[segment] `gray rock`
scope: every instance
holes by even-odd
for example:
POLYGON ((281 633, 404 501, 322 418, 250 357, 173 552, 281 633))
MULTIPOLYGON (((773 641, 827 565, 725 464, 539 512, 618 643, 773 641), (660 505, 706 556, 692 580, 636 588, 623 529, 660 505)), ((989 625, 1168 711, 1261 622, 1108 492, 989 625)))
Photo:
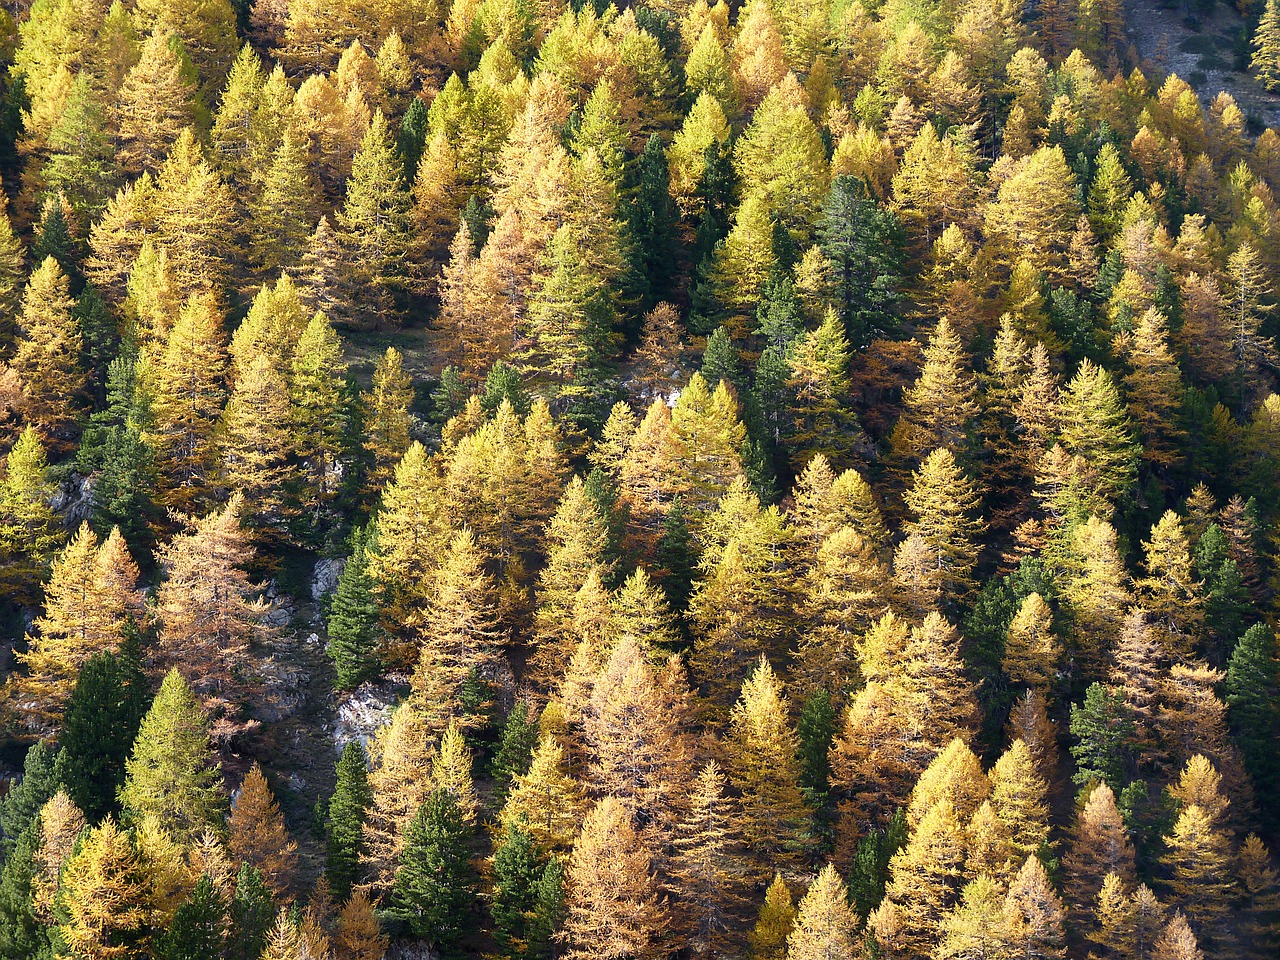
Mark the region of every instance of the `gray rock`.
POLYGON ((316 563, 310 587, 312 599, 317 602, 333 592, 345 567, 345 558, 321 558, 316 563))
POLYGON ((341 752, 346 743, 356 740, 366 745, 374 733, 386 722, 395 706, 403 697, 406 686, 402 678, 391 678, 378 683, 369 682, 360 686, 339 704, 333 730, 333 740, 336 752, 341 752))

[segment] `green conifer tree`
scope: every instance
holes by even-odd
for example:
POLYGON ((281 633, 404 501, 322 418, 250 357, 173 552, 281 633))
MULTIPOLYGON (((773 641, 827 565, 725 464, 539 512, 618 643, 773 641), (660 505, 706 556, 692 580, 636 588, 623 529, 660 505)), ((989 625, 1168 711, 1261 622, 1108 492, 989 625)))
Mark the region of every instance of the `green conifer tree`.
POLYGON ((126 763, 126 777, 118 795, 127 822, 141 825, 149 822, 183 841, 194 839, 219 822, 227 803, 221 788, 221 769, 210 740, 209 721, 185 679, 175 668, 167 674, 153 703, 141 723, 131 755, 126 763))
POLYGON ((372 800, 367 773, 367 763, 364 748, 354 740, 345 746, 336 767, 336 786, 328 804, 327 841, 325 873, 334 896, 340 901, 346 900, 357 877, 362 847, 363 824, 372 800))

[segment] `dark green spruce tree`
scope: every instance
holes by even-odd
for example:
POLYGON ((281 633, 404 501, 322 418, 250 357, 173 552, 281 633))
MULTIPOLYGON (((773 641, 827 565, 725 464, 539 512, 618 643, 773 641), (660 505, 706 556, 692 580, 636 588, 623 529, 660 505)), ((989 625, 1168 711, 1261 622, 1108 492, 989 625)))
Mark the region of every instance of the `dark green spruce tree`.
POLYGON ((203 874, 196 882, 188 898, 176 911, 167 929, 156 938, 156 960, 210 960, 221 956, 227 937, 227 910, 211 878, 203 874))
POLYGON ((376 674, 379 666, 377 654, 378 640, 377 628, 378 610, 374 595, 374 583, 368 571, 369 540, 372 535, 367 528, 356 530, 352 536, 352 549, 329 605, 327 651, 334 664, 336 673, 335 688, 342 691, 352 690, 376 674))
POLYGON ((107 651, 94 655, 82 668, 65 712, 58 769, 62 785, 92 824, 117 808, 116 795, 124 780, 125 763, 148 705, 146 678, 141 666, 136 629, 131 623, 128 628, 130 635, 118 656, 107 651))
POLYGON ((345 746, 336 768, 336 786, 328 806, 326 866, 325 871, 335 898, 339 901, 346 901, 357 876, 362 845, 362 829, 372 798, 368 782, 365 752, 360 743, 353 740, 345 746))
POLYGON ((452 794, 438 788, 423 802, 406 832, 406 844, 394 881, 389 905, 382 913, 384 921, 412 936, 425 941, 443 958, 458 956, 458 947, 463 935, 474 925, 468 909, 475 896, 475 882, 469 862, 468 849, 471 832, 452 794))

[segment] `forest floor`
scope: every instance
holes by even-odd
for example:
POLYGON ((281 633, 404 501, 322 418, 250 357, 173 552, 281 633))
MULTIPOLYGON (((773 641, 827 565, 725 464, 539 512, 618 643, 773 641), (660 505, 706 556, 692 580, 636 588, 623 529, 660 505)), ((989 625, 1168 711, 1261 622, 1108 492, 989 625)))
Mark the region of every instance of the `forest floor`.
POLYGON ((1206 108, 1218 92, 1226 90, 1235 99, 1257 133, 1264 127, 1280 127, 1280 97, 1269 94, 1247 73, 1235 71, 1237 53, 1247 26, 1235 8, 1219 3, 1210 14, 1189 15, 1183 6, 1165 7, 1158 3, 1132 3, 1127 11, 1128 30, 1131 42, 1145 68, 1148 63, 1162 75, 1175 73, 1195 88, 1206 108))

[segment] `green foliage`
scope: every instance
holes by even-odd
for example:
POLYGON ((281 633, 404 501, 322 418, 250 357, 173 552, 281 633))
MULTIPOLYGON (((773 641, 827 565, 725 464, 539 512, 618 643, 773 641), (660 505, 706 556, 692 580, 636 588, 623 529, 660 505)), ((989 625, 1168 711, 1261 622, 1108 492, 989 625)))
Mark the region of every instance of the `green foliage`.
POLYGON ((325 649, 334 663, 336 674, 335 688, 339 690, 352 690, 376 674, 380 666, 378 655, 379 635, 379 609, 374 593, 375 585, 368 568, 371 539, 375 536, 374 527, 357 528, 352 535, 352 551, 339 578, 328 608, 328 642, 325 649))
POLYGON ((0 872, 0 959, 5 960, 49 960, 53 955, 48 929, 35 915, 32 894, 32 883, 36 868, 35 854, 40 842, 39 820, 35 819, 16 835, 5 833, 6 855, 3 868, 0 872))
POLYGON ((873 200, 861 182, 850 176, 840 176, 833 181, 817 229, 821 250, 831 264, 834 306, 854 349, 865 348, 874 338, 894 329, 897 288, 903 268, 903 237, 896 217, 873 200))
POLYGON ((367 812, 372 803, 372 795, 369 787, 365 751, 358 742, 350 742, 344 748, 336 768, 336 786, 328 804, 326 830, 327 843, 325 873, 335 898, 341 901, 347 898, 358 875, 360 858, 363 847, 362 832, 367 812))
POLYGON ((860 916, 868 916, 883 900, 889 875, 889 865, 894 855, 906 844, 909 829, 904 809, 897 809, 886 827, 874 829, 859 840, 853 863, 849 873, 849 893, 852 904, 860 916))
POLYGON ((389 904, 382 914, 385 920, 429 943, 444 957, 457 956, 459 941, 468 928, 468 909, 474 897, 474 882, 467 852, 470 831, 452 793, 437 788, 423 803, 405 832, 405 845, 392 889, 389 904))
POLYGON ((514 704, 504 723, 498 747, 491 764, 491 775, 495 783, 495 803, 501 803, 517 777, 527 772, 538 737, 538 728, 536 718, 531 716, 531 709, 528 701, 521 699, 514 704))
POLYGON ((9 857, 19 839, 32 825, 37 823, 41 807, 50 799, 60 786, 57 761, 58 750, 47 741, 41 740, 30 746, 25 756, 22 775, 10 788, 0 803, 0 847, 5 859, 9 857))
POLYGON ((64 714, 58 763, 61 781, 69 795, 92 824, 116 809, 117 793, 124 781, 125 765, 148 703, 148 689, 140 661, 136 628, 131 626, 124 646, 118 656, 107 651, 94 655, 82 668, 64 714))
POLYGON ((1259 797, 1270 821, 1274 823, 1280 813, 1274 800, 1275 792, 1280 786, 1280 654, 1274 633, 1267 624, 1256 624, 1247 630, 1236 645, 1229 662, 1225 684, 1230 724, 1259 797))
POLYGON ((276 917, 277 906, 273 896, 258 870, 249 864, 241 864, 235 878, 235 889, 228 912, 229 920, 229 932, 224 955, 227 960, 258 960, 262 955, 268 934, 276 917))
POLYGON ((1105 782, 1118 794, 1124 783, 1126 745, 1132 733, 1132 725, 1127 716, 1123 702, 1118 694, 1112 694, 1101 683, 1093 683, 1088 688, 1081 704, 1072 706, 1069 729, 1071 734, 1078 741, 1069 748, 1078 766, 1072 780, 1082 786, 1092 783, 1105 782))
POLYGON ((226 808, 226 798, 221 788, 221 770, 210 740, 209 720, 183 676, 175 668, 166 675, 152 705, 141 722, 131 755, 126 762, 126 778, 118 793, 126 821, 133 823, 152 822, 180 840, 197 839, 205 830, 218 824, 226 808))
POLYGON ((801 784, 811 805, 818 807, 823 803, 830 786, 829 781, 831 769, 828 754, 830 744, 837 728, 837 710, 829 691, 821 687, 811 692, 804 702, 797 724, 801 770, 801 784))
POLYGON ((177 909, 167 929, 156 938, 156 960, 205 960, 220 956, 227 938, 227 907, 210 877, 206 874, 198 878, 189 896, 177 909))

